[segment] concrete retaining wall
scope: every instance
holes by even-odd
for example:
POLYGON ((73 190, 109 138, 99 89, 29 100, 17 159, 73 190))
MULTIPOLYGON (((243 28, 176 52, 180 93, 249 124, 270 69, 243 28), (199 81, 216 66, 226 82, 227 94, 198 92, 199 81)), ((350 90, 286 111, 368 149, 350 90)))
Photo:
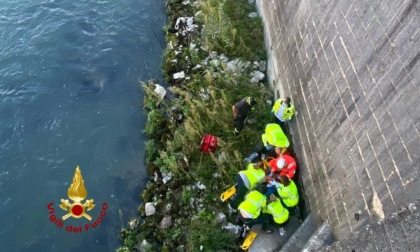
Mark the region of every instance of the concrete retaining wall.
POLYGON ((393 212, 404 204, 415 201, 420 191, 419 175, 420 157, 420 66, 419 62, 420 36, 420 5, 418 0, 362 0, 358 1, 334 0, 256 0, 258 7, 265 24, 269 82, 282 97, 290 96, 296 107, 297 114, 290 126, 293 141, 304 189, 312 211, 319 220, 328 219, 338 239, 345 237, 348 233, 358 231, 367 224, 393 212))

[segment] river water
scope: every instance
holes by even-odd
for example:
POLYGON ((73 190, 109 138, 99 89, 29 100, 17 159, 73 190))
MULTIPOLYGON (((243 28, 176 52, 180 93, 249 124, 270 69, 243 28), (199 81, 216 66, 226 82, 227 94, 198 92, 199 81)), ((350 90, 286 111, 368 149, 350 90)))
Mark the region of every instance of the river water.
POLYGON ((164 47, 164 35, 162 27, 166 21, 164 10, 164 0, 99 0, 95 1, 77 0, 0 0, 0 217, 0 251, 113 251, 121 245, 117 237, 119 231, 130 217, 136 216, 136 209, 140 202, 139 195, 147 180, 144 162, 144 136, 141 131, 145 119, 141 108, 142 94, 138 81, 161 77, 160 65, 164 47), (85 215, 79 218, 70 217, 60 226, 51 222, 49 218, 60 218, 70 212, 59 207, 61 199, 73 202, 68 193, 77 164, 80 168, 88 196, 80 202, 85 203, 87 199, 93 199, 96 206, 92 209, 84 208, 86 214, 93 218, 90 222, 85 215), (96 228, 85 229, 85 225, 94 224, 103 213, 96 228), (72 226, 72 232, 65 231, 68 226, 72 226))

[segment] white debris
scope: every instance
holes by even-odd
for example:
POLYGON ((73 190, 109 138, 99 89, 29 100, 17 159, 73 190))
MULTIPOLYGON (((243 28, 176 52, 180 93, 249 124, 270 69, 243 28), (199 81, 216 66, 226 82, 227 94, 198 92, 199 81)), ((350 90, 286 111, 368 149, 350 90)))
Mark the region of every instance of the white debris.
POLYGON ((203 184, 201 183, 203 182, 198 181, 200 182, 195 183, 195 185, 198 189, 203 190, 207 189, 205 188, 207 187, 203 184))
POLYGON ((149 202, 145 204, 145 212, 146 216, 150 216, 154 214, 155 214, 156 211, 154 206, 152 202, 149 202))
POLYGON ((185 74, 184 71, 180 71, 182 72, 174 73, 173 75, 173 79, 175 80, 179 79, 183 79, 185 78, 185 74))
POLYGON ((213 67, 218 67, 220 63, 220 61, 216 59, 214 59, 210 61, 210 65, 215 66, 213 67))
POLYGON ((258 13, 256 12, 251 12, 253 13, 249 13, 248 16, 249 18, 253 18, 258 17, 258 13))
POLYGON ((220 60, 225 63, 226 63, 230 60, 223 54, 220 55, 220 60))
POLYGON ((221 224, 225 222, 226 222, 226 215, 222 213, 218 213, 218 215, 216 217, 216 223, 221 224))
POLYGON ((162 180, 164 184, 165 184, 171 180, 172 178, 172 172, 168 172, 170 173, 162 174, 163 177, 162 180))
POLYGON ((155 88, 154 91, 162 100, 166 95, 166 91, 163 87, 158 84, 155 84, 155 88))

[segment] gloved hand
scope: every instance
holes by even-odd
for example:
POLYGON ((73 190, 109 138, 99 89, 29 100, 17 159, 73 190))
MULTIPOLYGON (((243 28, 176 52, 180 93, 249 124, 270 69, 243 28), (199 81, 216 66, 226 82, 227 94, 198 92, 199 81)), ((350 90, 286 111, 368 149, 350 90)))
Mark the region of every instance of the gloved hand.
POLYGON ((264 146, 266 147, 266 150, 270 150, 272 148, 271 145, 267 144, 269 145, 264 146))
POLYGON ((277 182, 275 180, 271 180, 268 184, 268 187, 275 187, 278 188, 276 186, 277 182))

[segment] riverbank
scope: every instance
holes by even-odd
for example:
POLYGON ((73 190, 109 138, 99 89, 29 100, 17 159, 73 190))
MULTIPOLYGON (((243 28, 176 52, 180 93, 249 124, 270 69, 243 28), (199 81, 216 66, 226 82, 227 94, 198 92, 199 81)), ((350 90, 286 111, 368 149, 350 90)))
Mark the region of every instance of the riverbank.
POLYGON ((182 1, 172 0, 167 2, 167 11, 170 22, 166 28, 166 39, 167 47, 164 57, 163 69, 166 82, 171 84, 170 90, 165 90, 157 83, 150 82, 142 84, 145 94, 143 106, 149 116, 144 130, 149 139, 146 143, 146 159, 148 174, 151 178, 141 195, 143 202, 138 211, 141 217, 132 219, 121 233, 124 245, 117 251, 142 251, 146 250, 171 251, 196 251, 239 250, 240 228, 233 223, 236 216, 230 215, 226 204, 219 199, 220 194, 233 184, 237 172, 245 167, 244 159, 260 141, 260 137, 265 125, 270 121, 270 110, 273 98, 271 90, 266 86, 265 79, 266 64, 262 21, 256 12, 253 1, 242 0, 232 1, 182 1), (249 94, 255 98, 258 105, 248 118, 245 128, 236 138, 233 133, 231 106, 249 94), (218 147, 214 153, 206 154, 199 152, 199 146, 202 138, 207 132, 218 137, 218 147), (171 100, 164 97, 168 91, 171 95, 171 100))

